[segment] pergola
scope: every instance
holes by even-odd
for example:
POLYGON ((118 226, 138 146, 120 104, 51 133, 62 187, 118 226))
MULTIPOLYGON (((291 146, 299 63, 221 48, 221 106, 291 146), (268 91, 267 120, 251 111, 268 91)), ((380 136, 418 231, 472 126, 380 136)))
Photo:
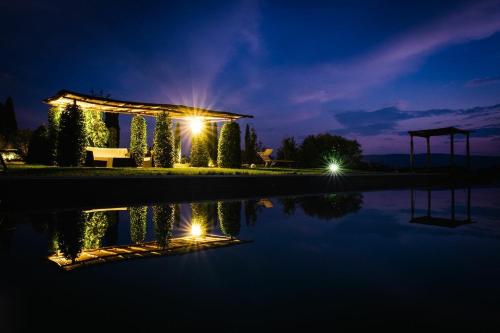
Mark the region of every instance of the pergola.
POLYGON ((63 107, 68 104, 76 103, 85 110, 100 112, 150 116, 154 117, 163 112, 167 112, 172 119, 181 120, 187 120, 195 118, 205 121, 233 121, 240 118, 253 118, 253 116, 222 111, 211 110, 202 108, 181 105, 167 104, 161 104, 138 102, 126 101, 88 95, 67 90, 61 90, 55 95, 43 101, 52 106, 59 106, 63 107))
POLYGON ((466 144, 467 164, 467 168, 470 168, 470 144, 469 139, 471 131, 467 130, 460 129, 453 127, 446 127, 444 128, 428 129, 424 130, 410 131, 408 132, 410 136, 410 166, 412 170, 414 167, 414 144, 413 137, 422 137, 426 139, 427 164, 427 168, 430 168, 431 162, 430 139, 431 136, 439 136, 450 135, 450 165, 453 166, 454 164, 454 134, 462 134, 466 136, 466 144))

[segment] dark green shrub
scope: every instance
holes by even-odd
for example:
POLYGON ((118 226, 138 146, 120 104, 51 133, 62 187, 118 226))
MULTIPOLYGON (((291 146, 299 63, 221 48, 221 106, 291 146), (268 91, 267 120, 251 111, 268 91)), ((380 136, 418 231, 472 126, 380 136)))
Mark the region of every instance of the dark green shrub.
POLYGON ((147 151, 147 132, 146 121, 143 116, 136 115, 132 118, 131 125, 130 151, 130 155, 134 160, 137 166, 142 166, 144 161, 144 157, 147 151))
POLYGON ((37 128, 33 133, 29 141, 28 152, 26 160, 27 164, 40 164, 47 165, 51 164, 50 155, 50 149, 49 142, 48 131, 46 127, 42 125, 37 128))
POLYGON ((240 135, 241 135, 240 130, 238 123, 234 122, 230 122, 224 124, 221 130, 218 147, 218 166, 225 168, 237 168, 241 167, 241 158, 240 135))
POLYGON ((208 143, 207 130, 205 127, 204 130, 198 134, 192 136, 192 141, 190 159, 190 165, 193 167, 207 167, 209 163, 210 155, 209 157, 208 143))
POLYGON ((241 201, 219 201, 217 206, 218 210, 218 216, 220 224, 220 228, 223 234, 227 236, 234 237, 238 235, 240 231, 241 223, 241 201))
POLYGON ((104 121, 108 131, 107 143, 107 147, 110 148, 118 148, 120 145, 120 135, 119 114, 117 113, 105 113, 105 119, 104 121))
POLYGON ((84 221, 83 213, 80 211, 63 211, 57 213, 57 235, 58 249, 66 259, 72 260, 73 263, 82 251, 83 245, 84 221))
POLYGON ((282 140, 281 147, 278 149, 277 154, 277 159, 284 160, 288 160, 297 161, 299 158, 299 149, 295 141, 294 137, 287 137, 282 140))
POLYGON ((84 160, 85 154, 85 132, 82 112, 80 108, 77 104, 68 104, 61 115, 59 130, 57 141, 57 161, 60 166, 80 166, 84 160))
POLYGON ((360 144, 355 140, 349 140, 342 137, 325 133, 326 134, 313 135, 307 136, 302 143, 300 151, 301 159, 301 164, 305 167, 324 167, 330 159, 340 160, 344 166, 351 167, 355 166, 361 162, 361 155, 362 153, 360 144))
POLYGON ((172 129, 172 124, 171 120, 166 112, 162 112, 156 119, 156 125, 154 135, 153 156, 153 160, 155 167, 172 168, 174 163, 174 139, 172 129))

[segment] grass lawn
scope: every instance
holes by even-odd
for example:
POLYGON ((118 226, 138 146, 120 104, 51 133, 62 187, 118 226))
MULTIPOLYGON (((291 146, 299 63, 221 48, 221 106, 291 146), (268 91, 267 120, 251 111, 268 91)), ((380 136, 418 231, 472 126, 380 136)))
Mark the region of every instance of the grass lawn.
POLYGON ((6 175, 13 177, 31 176, 50 177, 69 177, 102 176, 110 177, 115 176, 150 176, 173 175, 264 175, 298 175, 326 174, 325 170, 321 169, 305 169, 283 168, 257 168, 253 169, 243 168, 242 169, 190 167, 180 165, 173 168, 109 168, 75 167, 60 167, 37 165, 9 164, 6 175))

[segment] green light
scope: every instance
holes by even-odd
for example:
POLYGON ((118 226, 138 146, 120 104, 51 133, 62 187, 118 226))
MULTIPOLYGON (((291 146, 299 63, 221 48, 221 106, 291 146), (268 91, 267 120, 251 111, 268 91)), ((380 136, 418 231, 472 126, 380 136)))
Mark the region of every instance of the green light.
POLYGON ((340 170, 340 165, 338 163, 334 162, 333 162, 328 165, 328 167, 329 171, 333 174, 337 174, 340 170))

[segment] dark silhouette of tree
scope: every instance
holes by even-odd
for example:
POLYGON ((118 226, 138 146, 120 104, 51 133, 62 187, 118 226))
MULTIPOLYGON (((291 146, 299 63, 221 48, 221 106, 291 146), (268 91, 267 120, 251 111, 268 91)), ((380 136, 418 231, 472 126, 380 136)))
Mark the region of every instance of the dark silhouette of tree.
POLYGON ((4 108, 4 113, 2 121, 4 122, 3 129, 4 133, 3 134, 6 140, 7 144, 12 143, 15 137, 18 130, 17 120, 16 117, 13 100, 11 97, 8 97, 5 103, 4 108))
POLYGON ((181 207, 179 203, 175 203, 177 204, 173 204, 174 208, 174 224, 176 227, 180 227, 181 223, 181 207))
POLYGON ((238 122, 226 122, 222 127, 219 140, 218 149, 218 166, 224 168, 240 168, 241 164, 240 129, 238 122))
POLYGON ((362 152, 360 144, 355 140, 349 140, 342 137, 326 133, 324 134, 306 136, 300 148, 301 164, 305 167, 324 167, 330 159, 334 158, 341 161, 346 166, 355 166, 361 162, 361 156, 362 152))
POLYGON ((32 130, 28 129, 18 129, 12 143, 13 147, 18 150, 19 154, 25 159, 27 158, 29 146, 29 143, 33 133, 32 130))
POLYGON ((172 122, 167 113, 163 111, 156 119, 156 125, 154 134, 153 157, 155 167, 172 168, 174 163, 174 139, 172 126, 172 122))
POLYGON ((131 122, 131 126, 130 151, 130 155, 134 160, 137 166, 142 166, 144 161, 144 157, 146 153, 147 149, 147 128, 146 121, 143 116, 139 115, 134 115, 131 122))
POLYGON ((28 152, 26 160, 27 164, 37 164, 50 165, 51 163, 50 149, 48 132, 47 128, 43 125, 41 125, 34 131, 30 139, 28 148, 28 152))
POLYGON ((238 235, 240 231, 241 223, 241 201, 218 201, 218 213, 220 228, 223 234, 232 238, 238 235))
POLYGON ((116 245, 118 240, 119 220, 120 212, 118 211, 108 211, 104 213, 106 213, 108 222, 108 227, 105 234, 103 242, 104 247, 105 246, 116 245))
POLYGON ((299 149, 295 141, 294 137, 287 137, 282 140, 281 147, 278 149, 277 154, 277 159, 284 160, 298 161, 299 157, 299 149))
POLYGON ((283 209, 283 213, 288 216, 294 215, 296 210, 296 206, 297 198, 293 197, 283 197, 285 198, 281 198, 277 199, 279 200, 281 204, 283 209))
POLYGON ((245 129, 244 156, 244 161, 249 164, 256 163, 257 161, 257 154, 258 148, 257 135, 255 130, 252 126, 252 128, 247 124, 245 129))
POLYGON ((181 131, 181 127, 180 122, 176 122, 175 130, 174 135, 174 163, 181 163, 182 153, 182 148, 181 131))
POLYGON ((143 243, 146 237, 147 215, 147 206, 139 206, 135 207, 129 207, 130 221, 130 234, 132 242, 136 244, 143 243))
POLYGON ((70 260, 74 263, 76 259, 79 255, 83 247, 84 225, 84 221, 83 212, 74 210, 72 211, 63 211, 57 213, 57 237, 59 250, 65 258, 70 260))
POLYGON ((358 212, 361 208, 363 203, 363 195, 360 193, 336 193, 334 194, 330 194, 319 196, 306 196, 297 198, 297 201, 304 212, 306 214, 312 217, 327 220, 338 218, 350 213, 358 212))
POLYGON ((108 130, 107 147, 112 148, 118 148, 120 145, 120 135, 119 114, 117 113, 105 113, 105 118, 104 120, 106 127, 108 130))
POLYGON ((85 142, 86 144, 85 134, 82 111, 77 104, 68 104, 62 114, 61 113, 59 134, 57 141, 57 158, 59 166, 79 166, 83 162, 85 153, 85 142))
POLYGON ((172 230, 173 228, 175 215, 174 214, 174 205, 170 204, 163 204, 159 205, 153 205, 153 226, 156 239, 158 246, 162 248, 166 248, 172 236, 172 230))

